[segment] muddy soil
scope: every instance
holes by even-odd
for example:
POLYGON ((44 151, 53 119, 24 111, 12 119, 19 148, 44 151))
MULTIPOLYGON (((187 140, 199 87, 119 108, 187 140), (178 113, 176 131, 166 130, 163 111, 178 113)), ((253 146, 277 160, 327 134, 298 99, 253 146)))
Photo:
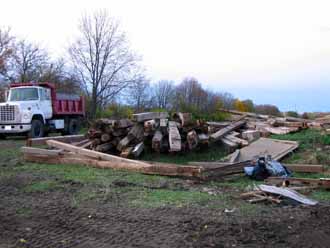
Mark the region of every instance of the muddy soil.
POLYGON ((61 248, 74 247, 223 247, 329 247, 330 241, 330 206, 322 205, 315 207, 290 206, 282 207, 273 207, 272 211, 260 212, 254 216, 241 216, 235 213, 225 213, 221 211, 200 207, 186 207, 138 208, 126 207, 119 198, 102 203, 95 201, 89 201, 76 206, 72 204, 72 194, 83 185, 68 181, 65 190, 58 190, 42 192, 25 192, 20 189, 36 178, 29 174, 20 174, 16 177, 12 177, 0 181, 0 247, 30 247, 36 248, 57 247, 61 248))

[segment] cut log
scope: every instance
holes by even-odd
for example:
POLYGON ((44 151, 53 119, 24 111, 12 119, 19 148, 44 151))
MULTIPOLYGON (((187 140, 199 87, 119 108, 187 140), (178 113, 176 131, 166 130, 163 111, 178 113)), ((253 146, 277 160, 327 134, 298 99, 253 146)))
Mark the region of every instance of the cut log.
POLYGON ((169 121, 168 125, 169 131, 168 129, 169 135, 169 140, 170 152, 176 152, 181 151, 181 137, 179 131, 177 127, 177 123, 173 121, 169 121))
POLYGON ((213 133, 210 137, 212 141, 217 141, 224 137, 227 134, 245 125, 246 121, 241 120, 236 122, 235 122, 226 127, 222 129, 221 129, 215 133, 213 133))
POLYGON ((28 139, 26 142, 26 146, 47 145, 46 144, 46 142, 49 140, 56 140, 61 141, 67 143, 79 142, 85 139, 85 135, 69 135, 67 136, 56 136, 50 137, 36 138, 28 139))
POLYGON ((160 131, 156 131, 153 137, 152 142, 152 149, 155 151, 159 153, 161 150, 162 141, 163 135, 160 131))
POLYGON ((147 112, 145 113, 133 114, 133 119, 138 122, 143 122, 147 120, 156 119, 164 119, 169 117, 168 113, 166 112, 147 112))
POLYGON ((127 158, 131 155, 134 148, 135 147, 128 147, 124 148, 120 154, 120 157, 127 158))
POLYGON ((127 128, 133 126, 133 122, 131 120, 127 119, 122 119, 114 121, 113 122, 113 127, 117 129, 120 128, 127 128))
POLYGON ((150 121, 145 121, 144 124, 144 132, 149 133, 153 132, 156 128, 157 122, 154 120, 148 120, 150 121))
POLYGON ((121 140, 120 141, 117 146, 118 147, 116 147, 118 151, 122 151, 128 146, 130 142, 133 138, 132 136, 127 136, 125 137, 121 140))
POLYGON ((96 146, 95 150, 99 152, 108 152, 115 147, 114 146, 112 143, 106 143, 96 146))
POLYGON ((195 130, 193 130, 187 133, 187 138, 188 148, 191 150, 197 147, 198 145, 198 138, 197 134, 195 130))
POLYGON ((104 143, 110 141, 111 137, 110 134, 106 133, 105 133, 101 135, 101 141, 104 143))
POLYGON ((174 121, 175 121, 181 124, 181 127, 187 126, 193 124, 193 120, 192 115, 191 113, 186 113, 176 112, 178 113, 174 113, 173 116, 174 121))
POLYGON ((144 134, 144 130, 143 125, 139 124, 137 124, 133 126, 129 132, 127 136, 131 140, 136 139, 136 140, 141 142, 142 140, 143 142, 144 134))

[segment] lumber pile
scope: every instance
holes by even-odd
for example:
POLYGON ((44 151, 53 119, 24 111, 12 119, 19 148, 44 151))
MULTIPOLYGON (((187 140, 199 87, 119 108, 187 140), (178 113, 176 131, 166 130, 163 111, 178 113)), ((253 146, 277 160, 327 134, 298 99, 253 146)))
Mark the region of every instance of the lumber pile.
POLYGON ((199 120, 194 120, 191 113, 175 113, 170 117, 167 112, 148 112, 144 113, 134 114, 132 120, 126 119, 117 120, 103 119, 96 120, 86 134, 90 144, 89 149, 96 151, 116 155, 126 158, 133 157, 139 157, 145 149, 158 153, 166 153, 187 152, 195 149, 199 147, 207 146, 213 142, 219 142, 233 149, 249 145, 248 141, 239 137, 240 133, 235 131, 243 127, 247 123, 243 120, 232 122, 218 123, 220 122, 206 122, 199 120))

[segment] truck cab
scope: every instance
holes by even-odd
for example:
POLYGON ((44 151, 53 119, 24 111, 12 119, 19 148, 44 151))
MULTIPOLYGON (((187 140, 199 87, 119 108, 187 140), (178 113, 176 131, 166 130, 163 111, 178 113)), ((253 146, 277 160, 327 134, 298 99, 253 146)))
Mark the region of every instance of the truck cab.
POLYGON ((28 134, 29 137, 42 137, 53 130, 65 134, 73 134, 77 132, 79 128, 80 120, 84 115, 84 101, 82 97, 70 95, 56 94, 54 85, 49 83, 16 83, 10 85, 10 86, 6 103, 0 103, 0 136, 4 137, 9 135, 22 134, 28 134))

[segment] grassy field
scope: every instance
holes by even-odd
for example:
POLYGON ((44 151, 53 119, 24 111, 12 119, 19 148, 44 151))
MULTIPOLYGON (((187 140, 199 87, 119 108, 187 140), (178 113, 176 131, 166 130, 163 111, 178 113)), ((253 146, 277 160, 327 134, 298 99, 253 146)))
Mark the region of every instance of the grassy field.
MULTIPOLYGON (((24 140, 9 140, 0 142, 0 180, 8 180, 23 177, 28 179, 23 180, 21 190, 28 194, 41 194, 45 192, 70 192, 72 205, 77 206, 83 202, 96 201, 105 204, 109 201, 116 201, 120 204, 135 207, 152 208, 166 206, 182 207, 187 206, 196 206, 222 210, 226 209, 235 209, 244 213, 254 213, 264 205, 251 205, 239 199, 239 194, 247 188, 252 188, 257 182, 240 175, 224 180, 200 183, 178 178, 146 175, 130 172, 91 168, 75 165, 51 165, 28 163, 22 161, 19 148, 24 144, 24 140)), ((327 149, 330 144, 330 136, 314 130, 306 130, 299 133, 280 136, 273 136, 273 138, 284 139, 299 141, 300 147, 296 152, 286 158, 283 162, 315 163, 330 164, 330 156, 327 149)), ((180 163, 184 164, 190 161, 212 161, 220 159, 225 155, 225 151, 220 147, 214 146, 210 150, 198 151, 183 155, 153 155, 146 153, 141 159, 175 163, 180 163)), ((319 190, 310 194, 313 198, 324 201, 330 201, 330 192, 319 190)), ((294 174, 298 177, 310 177, 317 178, 328 176, 324 174, 294 174)), ((19 211, 25 213, 24 209, 19 211)))

